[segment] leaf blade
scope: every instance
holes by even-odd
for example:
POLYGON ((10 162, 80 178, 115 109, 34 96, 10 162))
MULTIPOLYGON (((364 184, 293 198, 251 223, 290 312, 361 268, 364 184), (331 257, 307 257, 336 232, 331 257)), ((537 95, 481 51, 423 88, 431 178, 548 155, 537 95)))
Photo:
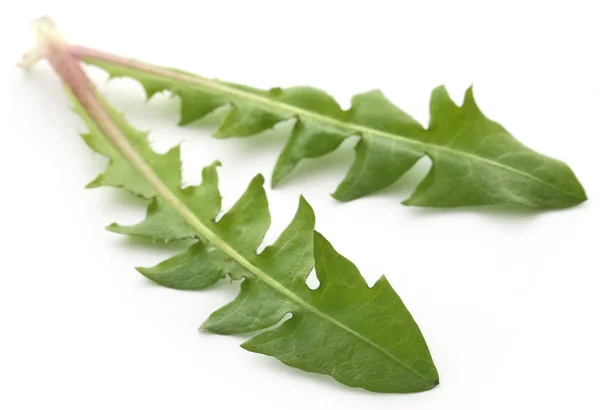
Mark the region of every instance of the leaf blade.
MULTIPOLYGON (((229 274, 233 279, 244 279, 239 296, 234 301, 213 313, 201 327, 206 330, 223 334, 237 334, 252 331, 261 332, 242 345, 245 349, 273 356, 291 366, 328 375, 347 385, 371 390, 401 393, 429 390, 438 384, 437 371, 420 330, 398 296, 384 279, 370 289, 355 266, 336 252, 322 236, 314 231, 315 221, 314 212, 304 198, 300 198, 295 217, 274 243, 257 255, 257 251, 271 222, 261 174, 254 178, 243 195, 220 220, 213 218, 220 205, 220 195, 216 189, 216 176, 207 182, 208 204, 205 210, 197 201, 203 197, 193 193, 203 185, 181 189, 181 177, 174 178, 171 161, 154 161, 155 154, 147 154, 148 146, 130 152, 126 142, 140 135, 128 127, 121 127, 122 115, 107 109, 112 119, 122 132, 132 132, 130 137, 116 135, 107 140, 124 139, 118 142, 123 154, 149 183, 151 200, 146 218, 151 222, 137 224, 134 229, 114 229, 126 235, 140 235, 140 228, 155 223, 158 202, 171 207, 176 213, 162 213, 161 223, 180 229, 179 220, 183 220, 196 232, 197 242, 187 251, 166 260, 153 268, 137 268, 143 275, 157 283, 174 289, 204 289, 229 274), (321 353, 318 367, 310 356, 299 356, 289 360, 291 353, 268 348, 273 339, 274 331, 282 346, 311 346, 311 350, 321 353), (399 324, 381 332, 362 328, 362 323, 378 320, 372 315, 381 309, 390 309, 390 317, 399 324), (308 288, 306 279, 314 266, 322 286, 316 292, 308 288), (313 319, 301 321, 302 333, 291 333, 286 330, 304 317, 313 319), (345 356, 349 348, 357 351, 356 360, 345 356), (295 316, 271 330, 288 313, 295 316), (335 349, 329 345, 332 340, 344 341, 335 349), (373 372, 382 367, 389 370, 383 375, 373 372), (368 308, 375 301, 383 305, 368 308), (427 370, 424 374, 414 363, 427 370), (153 162, 145 162, 146 154, 153 162), (417 360, 410 359, 418 351, 417 360), (321 332, 328 337, 320 338, 321 332)), ((90 133, 103 134, 102 128, 98 127, 90 133)), ((136 187, 128 184, 127 188, 135 191, 136 187)))
MULTIPOLYGON (((264 90, 212 80, 176 70, 149 65, 99 53, 84 53, 83 60, 106 70, 113 76, 125 76, 138 80, 147 88, 167 90, 179 96, 184 107, 191 107, 192 95, 201 95, 207 105, 218 106, 234 103, 237 117, 243 118, 242 111, 253 117, 252 112, 260 111, 258 118, 271 115, 271 120, 261 129, 294 117, 300 125, 292 134, 277 161, 272 178, 272 185, 280 184, 302 160, 322 156, 336 149, 346 137, 358 135, 360 139, 355 163, 333 196, 341 200, 351 200, 376 192, 402 176, 416 162, 415 157, 430 156, 434 166, 411 197, 403 202, 407 205, 433 207, 448 207, 502 204, 515 204, 536 209, 557 209, 575 206, 587 200, 587 195, 571 169, 564 163, 533 151, 520 143, 500 125, 486 118, 476 105, 471 86, 466 92, 463 106, 458 106, 449 97, 444 87, 433 89, 430 106, 431 118, 427 129, 396 107, 379 90, 356 95, 348 112, 341 110, 334 100, 321 91, 306 87, 264 90), (394 162, 386 159, 377 148, 385 145, 384 141, 406 157, 394 162), (454 171, 464 168, 473 168, 478 174, 452 173, 447 164, 454 164, 454 171), (358 168, 362 168, 361 177, 357 183, 358 168), (367 150, 369 155, 360 153, 360 149, 367 150), (374 161, 363 161, 370 155, 374 161), (454 176, 443 175, 447 171, 454 176)), ((226 136, 248 136, 252 131, 254 118, 243 131, 227 132, 226 136)), ((186 123, 206 116, 206 110, 199 110, 194 116, 187 108, 186 123)))

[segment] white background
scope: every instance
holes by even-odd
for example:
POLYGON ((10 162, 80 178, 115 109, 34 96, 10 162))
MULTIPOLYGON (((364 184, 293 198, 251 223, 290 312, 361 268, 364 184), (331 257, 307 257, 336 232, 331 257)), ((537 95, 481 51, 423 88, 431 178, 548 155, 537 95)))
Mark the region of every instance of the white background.
MULTIPOLYGON (((387 1, 167 1, 20 1, 3 3, 1 15, 1 160, 0 409, 329 409, 579 409, 600 409, 598 389, 600 361, 598 249, 599 219, 600 28, 596 1, 387 1), (33 42, 28 21, 49 13, 71 42, 257 87, 311 85, 326 89, 347 108, 352 94, 379 87, 394 102, 423 122, 427 121, 429 92, 444 83, 458 103, 471 83, 483 112, 532 148, 567 162, 578 175, 591 200, 570 210, 534 213, 475 209, 429 210, 400 206, 428 169, 427 161, 384 192, 343 205, 329 196, 351 163, 353 139, 329 157, 303 163, 282 188, 268 191, 274 220, 266 242, 272 242, 294 214, 298 196, 302 192, 317 211, 317 228, 345 255, 356 263, 370 283, 384 273, 413 313, 427 340, 441 377, 441 385, 429 392, 409 395, 382 395, 344 387, 328 377, 304 373, 237 347, 246 337, 226 337, 197 332, 197 327, 211 312, 236 296, 236 286, 224 284, 202 292, 180 292, 152 285, 132 268, 152 265, 182 249, 119 237, 102 229, 111 222, 134 223, 144 216, 143 202, 111 189, 85 190, 83 186, 103 168, 104 159, 92 154, 76 134, 82 124, 70 111, 58 80, 44 62, 25 74, 14 65, 33 42)), ((159 152, 182 141, 186 182, 198 182, 201 167, 218 158, 226 208, 238 198, 253 175, 260 172, 268 178, 290 125, 251 138, 220 141, 210 138, 216 121, 177 129, 178 101, 161 95, 145 106, 141 87, 128 80, 105 82, 103 73, 90 71, 102 90, 138 127, 153 130, 151 136, 159 152)))

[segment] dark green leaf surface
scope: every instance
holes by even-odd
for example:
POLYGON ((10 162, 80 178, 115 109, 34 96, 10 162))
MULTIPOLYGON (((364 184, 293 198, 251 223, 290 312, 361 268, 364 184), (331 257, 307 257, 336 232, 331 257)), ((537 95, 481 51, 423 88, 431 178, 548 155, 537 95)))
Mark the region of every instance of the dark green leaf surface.
MULTIPOLYGON (((162 155, 151 151, 145 134, 128 125, 122 115, 104 103, 105 108, 126 142, 118 149, 106 135, 76 100, 76 111, 84 120, 90 132, 82 136, 91 148, 109 158, 108 168, 89 187, 107 186, 118 187, 150 200, 145 220, 133 226, 109 225, 110 231, 165 241, 193 238, 196 242, 185 251, 151 268, 137 268, 141 273, 158 284, 177 289, 203 289, 226 277, 243 280, 240 293, 234 301, 213 313, 201 327, 208 331, 224 334, 260 332, 242 345, 247 350, 275 357, 285 364, 307 371, 329 375, 346 385, 379 392, 413 392, 431 389, 438 384, 438 374, 423 336, 408 310, 383 276, 371 289, 354 265, 342 256, 319 234, 314 231, 315 219, 311 206, 301 197, 295 217, 276 241, 257 255, 257 251, 270 225, 270 215, 261 175, 256 176, 240 199, 221 218, 221 196, 218 189, 217 163, 204 168, 202 184, 181 189, 179 147, 174 148, 162 155), (318 290, 310 290, 305 280, 314 267, 320 283, 318 290), (126 155, 127 145, 135 151, 126 155), (279 324, 289 313, 293 316, 279 324), (138 155, 141 161, 130 160, 138 155)), ((238 117, 242 112, 230 111, 227 121, 239 131, 248 125, 238 117)))
POLYGON ((499 124, 485 117, 475 102, 471 88, 467 90, 462 106, 456 106, 443 86, 433 90, 430 103, 430 124, 426 128, 394 105, 379 91, 372 91, 354 96, 349 111, 343 111, 334 99, 322 91, 308 87, 262 90, 204 78, 180 71, 136 63, 128 65, 105 61, 99 58, 84 58, 86 62, 105 69, 114 77, 126 76, 137 80, 145 87, 148 97, 166 89, 181 98, 181 126, 202 118, 219 107, 226 105, 230 107, 215 135, 219 138, 251 136, 272 127, 282 121, 292 118, 296 121, 292 134, 277 161, 272 178, 273 186, 287 178, 301 160, 322 156, 336 149, 346 137, 359 135, 354 164, 333 195, 341 201, 349 201, 382 189, 397 180, 421 158, 427 155, 433 162, 431 170, 404 204, 428 207, 450 207, 501 204, 515 204, 538 209, 569 208, 586 200, 585 191, 570 168, 562 162, 542 155, 524 146, 499 124))

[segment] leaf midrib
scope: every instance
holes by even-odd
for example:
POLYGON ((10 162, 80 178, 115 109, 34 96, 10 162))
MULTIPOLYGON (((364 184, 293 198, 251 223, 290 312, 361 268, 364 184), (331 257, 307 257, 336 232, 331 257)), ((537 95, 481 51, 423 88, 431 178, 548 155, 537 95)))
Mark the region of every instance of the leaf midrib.
MULTIPOLYGON (((430 379, 374 342, 318 309, 297 295, 251 262, 237 251, 201 221, 162 180, 158 175, 129 142, 123 134, 120 128, 110 119, 114 128, 108 127, 118 131, 118 135, 113 135, 109 140, 117 149, 152 186, 162 198, 170 204, 184 220, 188 223, 202 236, 220 249, 259 279, 306 310, 344 330, 381 352, 411 372, 426 380, 430 379)), ((108 113, 104 112, 105 119, 109 119, 108 113)))
POLYGON ((415 140, 399 134, 395 134, 368 127, 351 122, 346 122, 302 108, 231 87, 223 83, 197 76, 188 75, 182 72, 178 72, 156 66, 149 65, 131 60, 119 59, 119 62, 107 61, 100 58, 86 57, 84 61, 101 67, 105 63, 122 65, 135 70, 154 75, 168 77, 183 82, 217 90, 227 94, 231 94, 285 111, 301 115, 334 125, 334 126, 348 130, 349 134, 369 134, 396 141, 400 140, 404 143, 419 147, 421 152, 426 155, 430 154, 431 149, 444 151, 451 155, 467 158, 474 161, 479 161, 491 166, 525 177, 571 197, 581 199, 581 196, 550 183, 536 176, 521 170, 481 156, 458 150, 442 145, 415 140))

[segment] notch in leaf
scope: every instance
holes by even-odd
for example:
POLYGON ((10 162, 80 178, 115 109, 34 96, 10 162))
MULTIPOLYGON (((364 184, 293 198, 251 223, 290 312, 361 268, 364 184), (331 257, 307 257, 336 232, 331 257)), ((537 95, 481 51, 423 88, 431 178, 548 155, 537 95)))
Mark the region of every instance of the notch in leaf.
POLYGON ((48 18, 35 22, 39 46, 22 61, 26 68, 42 57, 47 59, 64 84, 77 113, 84 121, 89 131, 82 136, 91 149, 109 158, 108 168, 91 183, 90 187, 117 187, 150 200, 146 220, 132 226, 110 225, 108 229, 115 232, 167 241, 193 238, 196 242, 185 251, 151 268, 137 268, 142 274, 159 284, 178 289, 203 289, 228 275, 233 279, 243 279, 240 293, 234 301, 213 313, 201 326, 208 331, 224 334, 260 332, 241 345, 247 350, 275 357, 286 364, 307 371, 329 375, 344 384, 373 391, 406 393, 428 390, 438 385, 438 374, 423 336, 412 316, 384 277, 370 288, 352 263, 338 253, 324 237, 314 231, 315 218, 310 205, 301 197, 294 219, 277 240, 259 254, 255 253, 271 223, 262 175, 255 176, 244 194, 224 216, 217 220, 221 207, 221 196, 218 189, 217 163, 204 168, 202 184, 181 189, 179 146, 164 154, 157 154, 149 147, 146 134, 130 126, 122 115, 104 101, 94 89, 71 50, 48 18), (310 290, 305 281, 314 266, 320 283, 318 290, 310 290), (289 312, 293 317, 275 327, 289 312))
POLYGON ((514 204, 536 209, 554 209, 572 207, 586 200, 586 193, 571 169, 561 161, 542 155, 519 142, 501 125, 487 118, 478 107, 471 88, 466 91, 462 106, 455 105, 444 87, 437 87, 431 95, 429 127, 425 128, 409 115, 395 106, 378 89, 353 96, 350 110, 342 110, 336 101, 324 92, 311 87, 277 88, 264 90, 202 77, 174 69, 156 66, 75 45, 70 52, 87 63, 102 68, 112 77, 130 77, 142 83, 148 98, 159 92, 168 91, 181 99, 181 126, 200 119, 223 105, 230 107, 214 136, 220 138, 252 136, 290 118, 295 120, 293 131, 276 163, 271 184, 276 186, 289 176, 300 161, 322 156, 333 151, 349 136, 358 136, 355 159, 348 173, 333 195, 339 201, 348 201, 365 196, 392 184, 408 171, 424 155, 432 160, 432 168, 404 204, 427 207, 450 207, 504 204, 514 204))

